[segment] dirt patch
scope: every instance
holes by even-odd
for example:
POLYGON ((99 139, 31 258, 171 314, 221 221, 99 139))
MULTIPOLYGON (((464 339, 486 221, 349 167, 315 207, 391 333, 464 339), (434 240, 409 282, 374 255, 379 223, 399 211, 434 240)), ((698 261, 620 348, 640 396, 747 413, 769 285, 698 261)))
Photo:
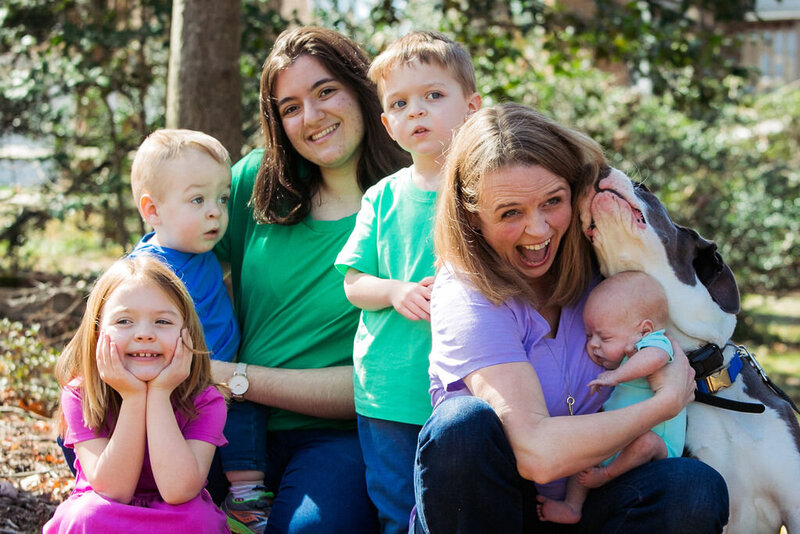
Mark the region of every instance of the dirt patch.
MULTIPOLYGON (((0 390, 0 534, 17 534, 38 533, 57 507, 70 493, 74 485, 73 477, 56 442, 57 424, 49 415, 45 406, 53 405, 38 399, 32 400, 13 390, 0 390)), ((40 324, 39 337, 44 345, 60 351, 79 325, 91 281, 38 273, 29 273, 21 276, 0 278, 0 316, 29 325, 40 324)), ((20 355, 23 361, 30 362, 28 355, 20 355)))
POLYGON ((8 406, 0 406, 0 477, 0 534, 41 532, 41 527, 52 515, 57 505, 69 495, 74 485, 74 479, 63 458, 61 451, 56 442, 56 425, 53 420, 19 408, 8 406))

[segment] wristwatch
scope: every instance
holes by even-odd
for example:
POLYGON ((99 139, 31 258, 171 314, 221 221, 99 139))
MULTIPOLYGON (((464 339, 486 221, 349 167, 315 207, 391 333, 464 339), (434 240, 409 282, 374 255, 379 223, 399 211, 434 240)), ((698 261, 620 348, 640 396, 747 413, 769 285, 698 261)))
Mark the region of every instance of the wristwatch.
POLYGON ((249 382, 246 375, 247 365, 248 364, 239 362, 237 365, 231 378, 228 383, 228 386, 231 392, 232 399, 240 402, 244 400, 244 395, 247 391, 249 387, 249 382))

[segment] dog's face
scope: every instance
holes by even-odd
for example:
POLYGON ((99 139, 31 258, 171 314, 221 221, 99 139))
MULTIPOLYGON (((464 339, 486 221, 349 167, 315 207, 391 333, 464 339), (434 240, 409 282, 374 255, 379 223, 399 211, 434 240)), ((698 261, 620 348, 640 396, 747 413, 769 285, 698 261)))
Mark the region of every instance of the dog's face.
POLYGON ((665 289, 669 303, 671 330, 686 351, 710 342, 723 345, 732 335, 739 307, 739 294, 733 274, 717 252, 715 244, 702 238, 695 231, 675 224, 659 200, 641 184, 635 184, 623 173, 615 169, 610 169, 601 174, 578 204, 584 233, 591 242, 598 258, 602 274, 607 277, 622 271, 631 270, 646 272, 658 280, 665 289))

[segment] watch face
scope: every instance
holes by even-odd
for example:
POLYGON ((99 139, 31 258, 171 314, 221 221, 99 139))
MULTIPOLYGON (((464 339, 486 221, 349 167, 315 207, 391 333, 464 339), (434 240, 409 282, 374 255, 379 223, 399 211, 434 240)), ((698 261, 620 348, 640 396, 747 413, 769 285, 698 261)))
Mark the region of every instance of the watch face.
POLYGON ((247 378, 241 375, 233 375, 227 384, 233 395, 243 395, 247 391, 249 384, 247 378))

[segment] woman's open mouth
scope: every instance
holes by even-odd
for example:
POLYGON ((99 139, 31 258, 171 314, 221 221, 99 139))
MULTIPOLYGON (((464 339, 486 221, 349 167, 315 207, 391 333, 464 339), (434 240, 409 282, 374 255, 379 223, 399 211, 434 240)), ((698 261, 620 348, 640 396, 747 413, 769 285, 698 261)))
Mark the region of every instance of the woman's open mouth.
POLYGON ((517 250, 525 264, 530 267, 536 267, 546 262, 549 255, 549 247, 551 240, 550 238, 544 242, 532 245, 523 245, 517 246, 517 250))

